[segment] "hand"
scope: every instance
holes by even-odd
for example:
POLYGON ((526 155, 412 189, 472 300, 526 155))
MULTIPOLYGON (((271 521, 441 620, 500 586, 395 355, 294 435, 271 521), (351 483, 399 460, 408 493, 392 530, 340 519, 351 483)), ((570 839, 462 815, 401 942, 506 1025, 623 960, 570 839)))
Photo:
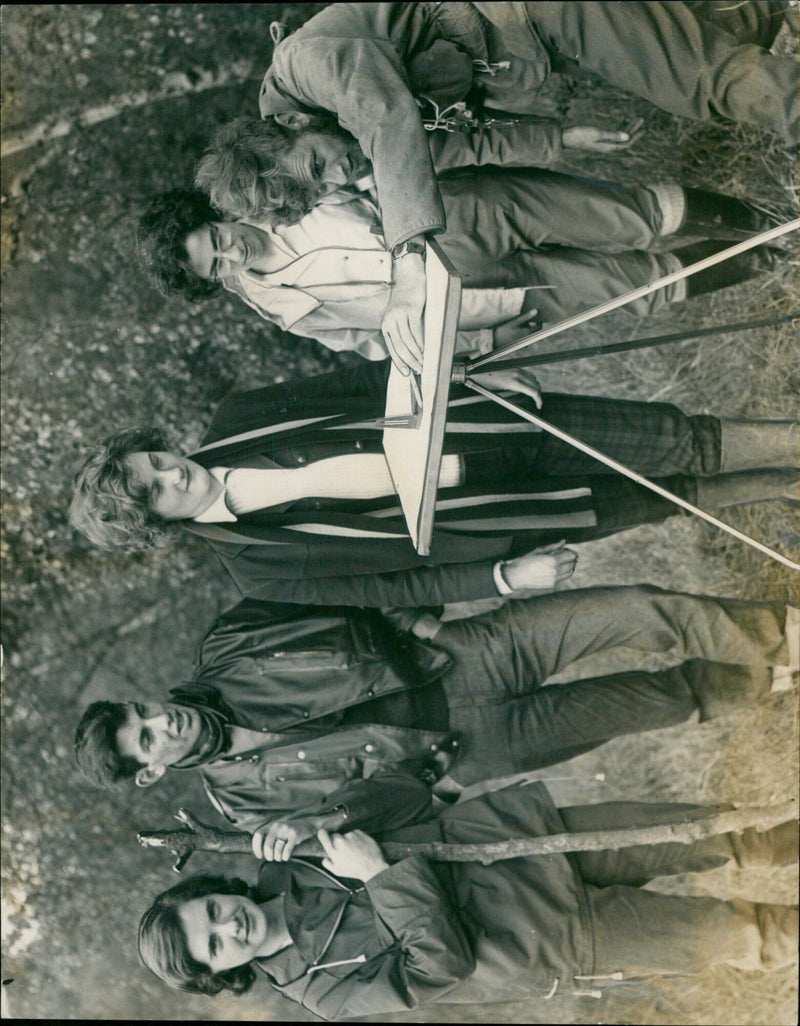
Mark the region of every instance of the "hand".
POLYGON ((426 298, 426 279, 423 258, 418 254, 410 253, 394 262, 394 279, 389 302, 382 319, 381 328, 391 359, 405 377, 412 370, 420 374, 422 368, 423 328, 422 315, 426 298))
POLYGON ((644 130, 644 122, 643 118, 637 118, 629 125, 627 131, 609 131, 593 126, 578 126, 562 130, 562 146, 591 152, 606 153, 611 153, 631 147, 642 137, 644 130))
POLYGON ((318 820, 311 818, 276 821, 261 827, 254 832, 252 839, 252 851, 257 858, 269 861, 288 861, 297 845, 302 841, 314 836, 318 826, 318 820))
POLYGON ((322 863, 323 867, 337 876, 357 879, 365 882, 389 867, 383 856, 380 847, 369 835, 359 830, 355 830, 345 835, 339 834, 329 834, 325 829, 319 829, 317 836, 327 855, 322 863))
POLYGON ((565 547, 565 541, 540 548, 505 563, 502 569, 502 575, 506 582, 514 591, 532 589, 540 590, 545 589, 550 590, 573 575, 578 557, 574 551, 565 547))
POLYGON ((542 399, 540 386, 538 380, 532 372, 524 368, 502 370, 487 371, 471 375, 472 379, 477 383, 494 391, 501 390, 509 390, 526 395, 533 399, 537 409, 542 410, 542 399))
POLYGON ((537 309, 526 311, 496 326, 493 330, 494 349, 501 348, 541 329, 542 322, 537 309))

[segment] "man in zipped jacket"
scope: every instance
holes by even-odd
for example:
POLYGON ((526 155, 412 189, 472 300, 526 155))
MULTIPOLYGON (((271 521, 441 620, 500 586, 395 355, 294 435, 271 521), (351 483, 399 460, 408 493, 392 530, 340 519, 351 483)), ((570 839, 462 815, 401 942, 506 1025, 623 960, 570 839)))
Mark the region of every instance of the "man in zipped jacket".
POLYGON ((168 769, 199 769, 211 802, 227 820, 254 834, 254 848, 267 859, 287 859, 296 844, 319 829, 368 829, 380 832, 427 818, 433 810, 431 794, 418 775, 450 770, 432 789, 448 798, 470 783, 560 762, 619 735, 681 723, 697 710, 703 720, 735 708, 769 691, 775 665, 790 666, 799 657, 788 650, 798 612, 783 606, 698 597, 647 587, 585 589, 512 602, 488 614, 442 624, 427 612, 412 627, 435 638, 434 645, 394 627, 378 610, 273 604, 246 600, 220 617, 200 644, 192 682, 173 689, 167 704, 98 702, 88 708, 76 733, 76 754, 83 773, 99 786, 132 777, 141 787, 156 783, 168 769), (685 662, 656 673, 630 672, 542 687, 547 679, 587 654, 619 646, 650 652, 670 651, 685 662), (458 747, 448 747, 452 732, 461 740, 458 747))

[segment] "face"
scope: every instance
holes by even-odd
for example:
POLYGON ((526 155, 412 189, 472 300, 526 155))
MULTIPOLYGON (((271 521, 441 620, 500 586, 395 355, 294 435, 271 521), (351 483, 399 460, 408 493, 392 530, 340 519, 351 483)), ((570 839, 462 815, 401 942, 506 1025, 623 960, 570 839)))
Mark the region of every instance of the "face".
POLYGON ((355 139, 343 130, 336 128, 321 130, 311 127, 296 130, 296 136, 292 148, 275 159, 285 172, 300 181, 318 188, 318 197, 345 185, 351 184, 371 171, 371 167, 355 139))
POLYGON ((218 281, 258 264, 259 260, 267 255, 269 244, 268 236, 257 228, 236 222, 213 222, 202 226, 186 236, 185 245, 187 255, 194 273, 204 280, 218 281))
POLYGON ((165 521, 190 519, 205 511, 223 490, 223 486, 204 468, 187 458, 167 452, 134 452, 127 456, 124 462, 133 483, 146 491, 147 509, 165 521))
POLYGON ((198 742, 201 731, 201 722, 195 710, 187 706, 170 703, 126 703, 126 722, 117 729, 116 740, 120 756, 133 758, 147 767, 165 767, 173 765, 192 753, 198 742))
POLYGON ((259 955, 267 940, 267 924, 266 917, 261 907, 246 897, 234 895, 211 894, 205 897, 192 899, 183 904, 178 913, 186 936, 189 953, 198 962, 209 967, 212 972, 220 972, 247 964, 259 955))

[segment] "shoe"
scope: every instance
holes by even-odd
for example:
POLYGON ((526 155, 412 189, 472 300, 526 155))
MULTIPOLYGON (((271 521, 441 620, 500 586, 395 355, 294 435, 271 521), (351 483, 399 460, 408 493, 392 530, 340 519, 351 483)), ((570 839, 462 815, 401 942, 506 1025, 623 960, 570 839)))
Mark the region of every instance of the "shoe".
MULTIPOLYGON (((747 281, 766 271, 775 270, 786 258, 785 251, 769 245, 762 245, 737 255, 694 274, 686 280, 687 298, 709 293, 747 281)), ((708 257, 723 251, 729 247, 725 242, 709 241, 686 246, 673 251, 673 255, 678 257, 683 267, 687 267, 708 257)))

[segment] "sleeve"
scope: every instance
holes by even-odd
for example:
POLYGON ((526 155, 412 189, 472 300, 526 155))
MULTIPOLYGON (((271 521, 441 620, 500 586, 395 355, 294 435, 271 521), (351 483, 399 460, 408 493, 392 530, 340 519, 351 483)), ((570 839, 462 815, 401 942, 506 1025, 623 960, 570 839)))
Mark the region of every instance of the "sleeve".
POLYGON ((371 834, 378 834, 413 824, 429 818, 433 810, 431 792, 424 783, 405 773, 388 771, 365 780, 351 780, 336 791, 326 796, 319 804, 317 810, 319 814, 326 814, 339 809, 345 816, 345 824, 341 830, 360 829, 371 834))
POLYGON ((474 133, 459 133, 436 130, 428 133, 429 145, 436 174, 459 168, 486 165, 499 165, 511 167, 549 166, 560 160, 562 153, 561 133, 563 128, 558 121, 549 119, 537 119, 530 122, 498 127, 486 126, 474 133))
POLYGON ((273 65, 273 74, 283 90, 305 103, 331 111, 346 130, 356 137, 372 163, 381 210, 387 248, 392 249, 399 243, 418 234, 444 231, 445 218, 420 113, 394 48, 387 42, 361 38, 328 37, 285 41, 273 65))
POLYGON ((265 566, 257 551, 261 546, 251 545, 225 564, 244 596, 264 600, 316 605, 364 606, 381 608, 386 606, 405 607, 432 606, 484 598, 496 598, 498 593, 494 583, 493 572, 494 560, 420 567, 377 574, 358 574, 297 578, 275 578, 273 567, 265 566))
POLYGON ((302 337, 314 339, 333 351, 346 351, 353 352, 370 361, 387 360, 388 351, 380 330, 370 330, 342 327, 323 305, 319 309, 294 323, 290 329, 292 333, 302 337), (327 327, 328 323, 336 326, 327 327))
POLYGON ((311 401, 317 399, 352 398, 385 399, 389 372, 391 364, 388 359, 360 363, 324 374, 275 384, 255 389, 230 392, 218 405, 203 441, 203 445, 270 423, 278 423, 285 414, 285 405, 293 399, 311 401))
POLYGON ((222 812, 229 820, 241 829, 251 833, 277 819, 290 819, 323 816, 337 812, 344 814, 344 825, 328 828, 344 830, 361 829, 371 834, 378 834, 420 822, 430 817, 433 807, 431 793, 424 783, 405 773, 394 771, 388 771, 365 780, 356 778, 319 800, 300 808, 287 808, 278 799, 280 795, 257 794, 249 807, 243 806, 232 815, 222 812))
POLYGON ((365 884, 376 917, 395 939, 396 946, 370 961, 343 979, 328 975, 324 970, 311 974, 301 1000, 303 1005, 328 1020, 405 1011, 440 999, 470 975, 475 967, 475 959, 457 911, 451 906, 430 866, 422 856, 412 856, 387 868, 365 884))

